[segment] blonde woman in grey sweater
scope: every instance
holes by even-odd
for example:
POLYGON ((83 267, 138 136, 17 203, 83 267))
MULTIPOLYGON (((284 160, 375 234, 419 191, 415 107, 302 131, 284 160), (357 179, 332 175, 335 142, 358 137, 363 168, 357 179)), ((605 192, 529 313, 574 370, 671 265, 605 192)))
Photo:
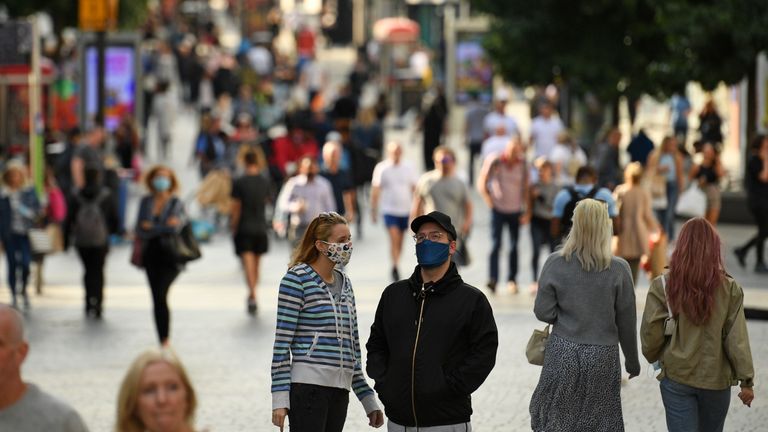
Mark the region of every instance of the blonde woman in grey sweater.
POLYGON ((612 223, 605 203, 592 199, 584 199, 577 204, 573 218, 573 227, 562 249, 549 256, 542 269, 534 310, 537 319, 555 326, 546 346, 543 369, 529 408, 533 430, 551 432, 583 430, 616 432, 624 430, 620 396, 621 374, 619 344, 626 358, 625 367, 631 379, 640 373, 637 345, 635 296, 630 268, 626 260, 611 255, 612 223))

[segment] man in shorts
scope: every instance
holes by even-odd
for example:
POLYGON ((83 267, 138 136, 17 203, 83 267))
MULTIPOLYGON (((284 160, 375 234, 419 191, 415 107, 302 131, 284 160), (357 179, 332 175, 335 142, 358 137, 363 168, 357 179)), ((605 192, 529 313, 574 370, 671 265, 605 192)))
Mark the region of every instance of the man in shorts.
POLYGON ((408 229, 409 215, 414 190, 418 177, 414 166, 408 161, 402 159, 402 148, 400 143, 396 141, 387 143, 386 152, 386 158, 375 166, 372 178, 371 211, 372 221, 376 223, 378 216, 382 213, 385 226, 389 235, 392 264, 391 276, 393 281, 400 280, 398 269, 399 258, 401 254, 404 232, 408 229))

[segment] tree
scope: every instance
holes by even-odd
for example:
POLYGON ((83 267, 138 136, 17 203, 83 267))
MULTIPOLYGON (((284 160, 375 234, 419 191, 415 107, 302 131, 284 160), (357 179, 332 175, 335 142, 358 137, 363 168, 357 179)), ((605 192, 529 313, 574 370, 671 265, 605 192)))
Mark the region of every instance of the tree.
POLYGON ((666 58, 664 35, 654 24, 655 14, 643 0, 584 0, 576 2, 565 0, 541 0, 534 6, 526 0, 508 0, 501 2, 490 0, 475 0, 474 4, 494 17, 485 44, 500 74, 510 81, 519 84, 534 84, 543 85, 554 82, 564 82, 576 95, 590 91, 603 100, 612 101, 622 95, 637 97, 645 92, 659 93, 658 83, 664 75, 667 82, 665 69, 654 65, 653 57, 666 58))
POLYGON ((644 94, 663 97, 682 90, 688 81, 699 81, 705 89, 712 90, 721 82, 733 84, 754 73, 757 55, 768 43, 768 1, 759 0, 540 0, 534 5, 524 0, 473 0, 473 4, 493 17, 491 30, 484 42, 499 72, 505 79, 518 84, 546 84, 559 81, 567 83, 575 93, 593 92, 604 100, 613 100, 622 95, 632 99, 644 94))

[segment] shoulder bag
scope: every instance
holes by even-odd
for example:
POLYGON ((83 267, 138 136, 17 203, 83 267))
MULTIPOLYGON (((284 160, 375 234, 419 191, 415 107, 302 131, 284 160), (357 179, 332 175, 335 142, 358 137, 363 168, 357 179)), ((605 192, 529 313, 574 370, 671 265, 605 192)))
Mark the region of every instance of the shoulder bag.
POLYGON ((544 355, 545 347, 549 337, 550 326, 549 324, 542 330, 535 329, 528 342, 526 348, 526 356, 530 364, 542 366, 544 362, 544 355))

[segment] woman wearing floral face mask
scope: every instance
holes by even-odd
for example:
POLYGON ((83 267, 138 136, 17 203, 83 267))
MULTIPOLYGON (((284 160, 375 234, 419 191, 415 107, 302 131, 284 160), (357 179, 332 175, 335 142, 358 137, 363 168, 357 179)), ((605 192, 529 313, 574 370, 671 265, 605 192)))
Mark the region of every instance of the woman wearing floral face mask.
POLYGON ((163 252, 161 241, 162 236, 173 233, 183 227, 186 214, 183 203, 175 196, 178 189, 178 182, 174 173, 171 169, 165 166, 156 166, 149 171, 146 177, 146 186, 151 193, 141 199, 136 229, 136 235, 142 240, 142 263, 146 272, 152 294, 154 307, 154 317, 159 340, 162 345, 168 345, 170 318, 170 313, 167 303, 167 296, 170 286, 184 266, 170 258, 168 254, 163 252))
POLYGON ((288 272, 282 279, 279 290, 276 333, 271 371, 273 408, 272 421, 283 432, 287 415, 291 432, 341 432, 345 423, 350 387, 361 402, 372 427, 380 427, 383 423, 383 414, 377 405, 374 393, 366 381, 363 373, 354 296, 350 281, 343 271, 350 259, 352 251, 351 234, 346 220, 336 213, 320 213, 310 224, 294 253, 288 272))

